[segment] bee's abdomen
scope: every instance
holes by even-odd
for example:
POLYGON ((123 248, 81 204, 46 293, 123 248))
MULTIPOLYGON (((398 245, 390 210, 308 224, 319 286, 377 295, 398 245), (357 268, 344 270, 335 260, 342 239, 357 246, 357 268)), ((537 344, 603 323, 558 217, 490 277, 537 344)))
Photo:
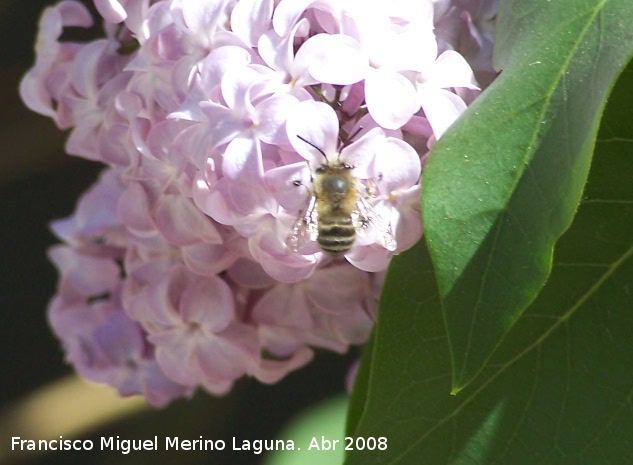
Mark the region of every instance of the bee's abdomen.
POLYGON ((349 251, 353 244, 356 236, 356 231, 353 225, 351 217, 335 217, 328 221, 319 220, 317 241, 323 251, 331 255, 336 256, 344 254, 349 251))

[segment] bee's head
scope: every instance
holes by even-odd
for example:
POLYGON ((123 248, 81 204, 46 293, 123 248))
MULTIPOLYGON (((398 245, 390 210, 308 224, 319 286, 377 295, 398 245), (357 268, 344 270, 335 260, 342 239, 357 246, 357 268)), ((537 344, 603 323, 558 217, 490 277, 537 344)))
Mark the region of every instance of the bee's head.
POLYGON ((326 161, 328 162, 322 164, 316 169, 316 173, 320 174, 329 173, 331 174, 344 171, 353 170, 354 166, 346 163, 342 163, 337 160, 332 162, 326 161))

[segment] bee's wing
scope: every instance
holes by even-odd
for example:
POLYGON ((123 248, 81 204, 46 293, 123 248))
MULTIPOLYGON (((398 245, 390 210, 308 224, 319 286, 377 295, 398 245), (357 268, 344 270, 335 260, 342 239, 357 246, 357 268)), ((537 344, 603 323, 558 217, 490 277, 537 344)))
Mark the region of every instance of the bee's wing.
POLYGON ((390 222, 382 217, 367 200, 367 195, 361 195, 352 214, 353 225, 358 229, 370 229, 371 233, 375 236, 380 245, 389 251, 395 251, 397 247, 397 243, 393 231, 392 227, 390 222))
POLYGON ((297 252, 305 245, 316 240, 318 235, 318 215, 316 207, 316 197, 311 196, 307 207, 295 222, 286 240, 286 244, 293 252, 297 252))

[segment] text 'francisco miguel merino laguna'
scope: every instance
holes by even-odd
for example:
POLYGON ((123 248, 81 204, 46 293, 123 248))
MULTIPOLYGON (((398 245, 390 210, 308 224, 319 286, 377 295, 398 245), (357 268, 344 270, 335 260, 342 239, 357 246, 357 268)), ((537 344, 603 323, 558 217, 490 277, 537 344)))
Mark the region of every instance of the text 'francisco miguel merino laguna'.
MULTIPOLYGON (((89 439, 81 440, 64 439, 61 435, 59 439, 43 440, 23 439, 18 436, 12 436, 12 451, 42 451, 93 450, 95 446, 95 441, 89 439)), ((106 451, 119 451, 123 454, 127 454, 133 451, 154 451, 159 450, 159 441, 157 435, 152 439, 122 439, 117 435, 116 437, 101 437, 99 443, 99 450, 106 451)), ((202 451, 226 450, 226 441, 219 439, 204 439, 201 435, 199 439, 181 439, 177 437, 165 437, 163 450, 202 451)), ((232 437, 232 450, 239 451, 250 451, 255 454, 260 454, 264 451, 271 450, 296 450, 293 440, 240 440, 232 437)))

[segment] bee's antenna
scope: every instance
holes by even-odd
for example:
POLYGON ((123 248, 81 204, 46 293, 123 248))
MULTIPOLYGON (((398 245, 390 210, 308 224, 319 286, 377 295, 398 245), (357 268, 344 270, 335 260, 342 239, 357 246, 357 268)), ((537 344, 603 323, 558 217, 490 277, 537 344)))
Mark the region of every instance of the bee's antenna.
POLYGON ((298 135, 297 136, 298 138, 309 145, 314 148, 320 153, 323 155, 327 163, 329 161, 326 154, 323 151, 323 150, 311 142, 302 137, 298 135))
POLYGON ((346 141, 341 145, 339 150, 338 152, 340 157, 340 155, 341 151, 350 144, 351 144, 354 138, 363 130, 363 126, 359 126, 354 132, 351 136, 347 137, 346 141))

